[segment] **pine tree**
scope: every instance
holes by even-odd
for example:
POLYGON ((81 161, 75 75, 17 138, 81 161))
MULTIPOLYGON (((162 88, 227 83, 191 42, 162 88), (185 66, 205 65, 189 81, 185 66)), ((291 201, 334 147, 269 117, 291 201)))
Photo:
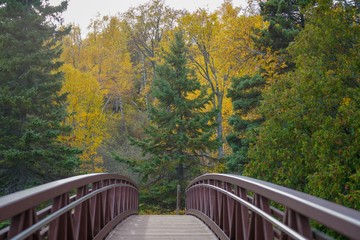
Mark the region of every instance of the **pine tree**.
POLYGON ((270 1, 259 2, 260 9, 260 13, 264 20, 268 22, 269 24, 268 28, 264 30, 255 30, 257 37, 255 38, 255 42, 259 51, 270 51, 277 56, 278 66, 275 72, 281 74, 292 70, 295 66, 287 50, 288 46, 305 26, 306 20, 304 12, 306 8, 314 0, 268 0, 270 1))
POLYGON ((276 59, 275 69, 271 68, 270 72, 263 68, 258 71, 257 75, 234 79, 228 96, 232 99, 235 113, 228 121, 233 128, 233 132, 227 136, 227 140, 234 153, 227 157, 227 166, 229 171, 241 173, 244 166, 250 161, 248 155, 249 144, 255 141, 257 130, 264 118, 259 114, 257 109, 260 103, 261 95, 261 91, 265 86, 266 81, 271 82, 273 77, 291 71, 295 66, 287 50, 288 46, 305 26, 305 18, 302 11, 309 4, 311 0, 268 0, 270 1, 259 2, 260 8, 260 13, 264 20, 269 23, 269 27, 263 30, 254 29, 254 37, 255 47, 258 52, 270 51, 276 59))
POLYGON ((305 18, 303 12, 304 7, 312 0, 270 0, 268 1, 260 2, 260 13, 264 20, 269 22, 269 28, 261 31, 261 37, 258 43, 266 47, 271 47, 273 51, 279 51, 284 52, 288 46, 290 42, 292 42, 297 34, 304 28, 305 24, 305 18))
POLYGON ((49 5, 46 1, 34 0, 21 1, 17 0, 5 0, 0 3, 0 147, 0 192, 8 193, 70 173, 76 163, 75 150, 62 145, 58 142, 58 136, 69 130, 62 122, 66 116, 65 95, 57 94, 61 88, 63 76, 57 69, 62 65, 57 60, 61 52, 61 47, 57 44, 60 38, 67 33, 67 29, 58 30, 56 24, 60 19, 60 14, 67 8, 67 2, 63 2, 60 6, 54 7, 49 5))
POLYGON ((205 107, 209 103, 209 99, 206 95, 206 91, 202 88, 194 73, 187 66, 187 49, 181 33, 175 33, 175 40, 171 43, 170 50, 164 57, 164 64, 160 64, 157 68, 157 75, 152 90, 152 95, 155 101, 150 110, 150 125, 146 130, 147 138, 143 140, 134 141, 135 144, 141 147, 144 153, 150 155, 150 158, 142 163, 140 167, 145 179, 156 184, 151 185, 149 192, 150 195, 144 194, 148 204, 159 204, 166 209, 175 209, 176 184, 180 184, 184 188, 189 180, 201 172, 201 165, 207 165, 208 161, 203 160, 205 155, 211 151, 216 149, 218 145, 217 141, 213 138, 214 132, 215 112, 206 112, 205 107))
POLYGON ((256 130, 257 128, 264 119, 256 112, 256 110, 260 104, 261 96, 261 90, 265 83, 264 78, 259 75, 251 76, 246 75, 244 77, 232 79, 232 83, 227 96, 231 98, 233 105, 234 114, 229 118, 229 122, 233 129, 232 133, 227 136, 227 140, 232 150, 232 154, 227 157, 227 167, 230 172, 242 173, 245 165, 250 161, 248 157, 248 151, 250 144, 255 141, 257 131, 256 130))

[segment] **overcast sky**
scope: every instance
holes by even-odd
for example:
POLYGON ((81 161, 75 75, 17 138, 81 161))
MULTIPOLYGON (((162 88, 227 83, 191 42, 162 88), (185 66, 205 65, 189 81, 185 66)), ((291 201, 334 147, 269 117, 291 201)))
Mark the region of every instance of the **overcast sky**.
MULTIPOLYGON (((65 23, 74 23, 80 26, 83 32, 85 32, 89 24, 91 19, 94 19, 99 12, 102 15, 114 15, 127 11, 131 7, 135 7, 141 4, 149 2, 149 0, 69 0, 68 10, 64 13, 64 17, 65 23)), ((208 9, 212 11, 218 8, 223 2, 223 0, 165 0, 166 4, 175 9, 186 9, 192 11, 200 7, 208 9)), ((246 6, 246 0, 233 0, 233 4, 236 6, 246 6)), ((57 5, 63 0, 49 0, 51 5, 57 5)))

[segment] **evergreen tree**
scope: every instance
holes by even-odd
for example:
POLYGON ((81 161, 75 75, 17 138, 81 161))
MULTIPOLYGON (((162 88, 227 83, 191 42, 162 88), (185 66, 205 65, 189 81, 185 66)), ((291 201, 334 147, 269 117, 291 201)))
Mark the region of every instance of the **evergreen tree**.
POLYGON ((218 145, 217 141, 213 139, 214 131, 215 113, 206 111, 205 109, 209 101, 205 91, 201 86, 194 73, 187 66, 187 50, 181 33, 176 33, 174 41, 170 44, 170 50, 164 57, 165 62, 157 67, 157 73, 152 90, 152 95, 155 101, 150 110, 150 125, 146 129, 147 138, 132 142, 142 148, 144 154, 150 155, 149 159, 145 161, 139 166, 145 180, 149 181, 151 187, 146 190, 148 194, 143 194, 148 204, 159 205, 165 209, 174 209, 176 200, 176 185, 180 184, 183 190, 189 180, 202 172, 202 166, 206 166, 210 160, 204 161, 204 158, 209 151, 215 150, 218 145))
POLYGON ((232 99, 234 114, 229 119, 229 123, 233 129, 232 133, 227 136, 227 140, 232 150, 232 154, 227 157, 227 167, 230 172, 242 173, 244 166, 249 162, 248 153, 249 145, 255 141, 257 132, 257 128, 263 120, 256 110, 260 104, 261 96, 261 90, 265 83, 264 78, 259 75, 251 76, 246 75, 244 77, 232 79, 231 87, 228 92, 228 97, 232 99))
POLYGON ((295 65, 287 50, 288 46, 305 26, 306 21, 304 11, 305 13, 306 7, 314 0, 270 0, 268 1, 259 2, 260 8, 260 13, 264 20, 267 21, 269 25, 267 29, 263 30, 255 30, 256 34, 255 41, 257 47, 259 51, 270 51, 277 56, 277 67, 275 71, 278 75, 292 70, 295 65))
POLYGON ((61 52, 61 48, 58 44, 59 39, 69 30, 58 30, 56 24, 60 19, 60 14, 67 8, 67 2, 63 2, 60 6, 54 7, 49 5, 47 1, 33 0, 22 1, 16 0, 5 0, 0 3, 0 147, 0 190, 2 194, 11 192, 50 180, 56 177, 63 176, 70 173, 76 163, 74 156, 75 150, 62 145, 58 142, 58 136, 69 130, 62 122, 66 115, 65 96, 57 94, 61 88, 63 77, 57 70, 61 65, 57 60, 61 52))
POLYGON ((261 30, 261 36, 258 40, 258 44, 265 47, 271 47, 272 50, 275 51, 285 52, 290 42, 292 42, 297 34, 304 28, 305 24, 305 19, 303 11, 307 4, 313 0, 270 0, 268 1, 264 1, 259 3, 260 7, 260 13, 264 20, 269 22, 269 27, 265 30, 261 30))
POLYGON ((353 3, 346 1, 333 1, 321 0, 309 13, 309 18, 304 30, 300 33, 289 49, 290 53, 294 56, 296 67, 294 71, 287 74, 274 84, 265 95, 261 108, 266 120, 261 128, 256 145, 248 153, 253 160, 246 168, 246 174, 268 181, 291 187, 356 209, 360 209, 360 148, 360 92, 359 69, 360 55, 358 50, 360 45, 360 31, 358 19, 358 7, 353 3))
POLYGON ((231 89, 228 96, 232 98, 235 113, 228 121, 233 128, 233 132, 227 136, 227 140, 234 153, 227 157, 227 166, 230 171, 234 172, 241 173, 245 164, 249 163, 248 152, 249 144, 255 140, 258 131, 256 129, 264 119, 259 113, 257 109, 260 103, 261 89, 265 88, 266 79, 291 71, 295 66, 287 50, 288 46, 305 26, 305 18, 302 11, 312 0, 269 0, 260 2, 260 13, 264 20, 269 23, 269 27, 264 30, 254 30, 254 36, 255 46, 259 52, 270 50, 277 60, 276 67, 269 72, 264 69, 260 69, 257 75, 251 77, 247 76, 243 78, 233 80, 231 89))

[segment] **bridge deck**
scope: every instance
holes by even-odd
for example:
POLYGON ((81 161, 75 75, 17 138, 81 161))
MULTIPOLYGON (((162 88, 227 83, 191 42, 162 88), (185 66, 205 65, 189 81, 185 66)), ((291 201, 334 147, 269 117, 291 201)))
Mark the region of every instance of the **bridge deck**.
POLYGON ((124 239, 129 240, 153 240, 157 239, 160 240, 164 239, 171 240, 197 240, 218 239, 205 224, 195 217, 187 215, 135 215, 137 216, 132 216, 122 222, 108 235, 107 240, 120 240, 124 239))

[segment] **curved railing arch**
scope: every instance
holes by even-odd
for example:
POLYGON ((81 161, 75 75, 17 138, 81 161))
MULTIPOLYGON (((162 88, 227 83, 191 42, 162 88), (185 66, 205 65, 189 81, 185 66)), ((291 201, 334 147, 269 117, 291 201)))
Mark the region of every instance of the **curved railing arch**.
POLYGON ((196 216, 204 221, 220 239, 330 239, 326 235, 311 228, 310 220, 313 220, 351 239, 359 239, 360 235, 360 212, 323 200, 307 194, 273 184, 247 177, 224 174, 206 174, 197 178, 190 183, 186 191, 186 213, 196 216), (281 211, 271 206, 271 201, 284 207, 285 211, 281 211))
POLYGON ((130 215, 137 214, 138 208, 138 187, 133 181, 126 177, 114 174, 101 173, 99 174, 91 174, 76 176, 56 181, 5 196, 0 198, 0 222, 6 220, 10 220, 10 226, 5 229, 0 231, 0 239, 23 239, 27 238, 36 239, 102 239, 121 221, 130 215))

